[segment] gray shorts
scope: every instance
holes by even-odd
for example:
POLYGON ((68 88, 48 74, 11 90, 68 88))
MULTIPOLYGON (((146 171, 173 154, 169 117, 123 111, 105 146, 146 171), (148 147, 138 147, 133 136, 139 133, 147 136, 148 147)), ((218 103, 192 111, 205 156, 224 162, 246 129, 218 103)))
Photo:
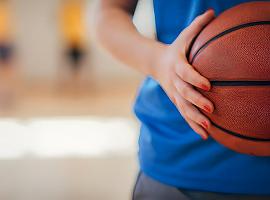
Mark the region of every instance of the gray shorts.
POLYGON ((222 193, 204 192, 191 190, 181 189, 176 188, 159 182, 151 178, 144 174, 145 173, 140 172, 137 179, 134 189, 133 194, 133 200, 270 200, 270 196, 250 196, 244 195, 226 194, 222 193))

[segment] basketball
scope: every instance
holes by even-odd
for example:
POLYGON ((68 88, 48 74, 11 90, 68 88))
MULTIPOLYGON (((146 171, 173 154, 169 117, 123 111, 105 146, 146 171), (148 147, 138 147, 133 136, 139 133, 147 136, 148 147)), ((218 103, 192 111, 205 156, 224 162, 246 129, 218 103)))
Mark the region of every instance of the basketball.
POLYGON ((201 93, 214 103, 215 109, 213 113, 209 114, 201 110, 211 121, 212 125, 208 132, 212 138, 221 144, 237 152, 247 154, 259 156, 270 156, 270 2, 259 1, 240 4, 224 12, 214 19, 211 23, 207 25, 195 39, 190 49, 189 60, 193 67, 202 75, 210 80, 212 86, 211 90, 207 92, 199 90, 201 93))

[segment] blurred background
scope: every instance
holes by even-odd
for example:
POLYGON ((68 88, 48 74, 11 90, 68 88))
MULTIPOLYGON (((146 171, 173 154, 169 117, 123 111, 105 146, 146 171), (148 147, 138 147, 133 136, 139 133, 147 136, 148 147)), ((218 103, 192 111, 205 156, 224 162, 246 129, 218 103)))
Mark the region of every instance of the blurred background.
MULTIPOLYGON (((86 0, 0 0, 0 200, 125 200, 130 199, 138 169, 137 158, 137 141, 139 133, 139 125, 132 113, 132 105, 136 95, 137 89, 143 77, 138 73, 114 60, 95 43, 91 33, 91 22, 96 1, 86 0)), ((151 0, 140 0, 134 19, 134 22, 141 33, 149 37, 154 37, 154 24, 151 0)))

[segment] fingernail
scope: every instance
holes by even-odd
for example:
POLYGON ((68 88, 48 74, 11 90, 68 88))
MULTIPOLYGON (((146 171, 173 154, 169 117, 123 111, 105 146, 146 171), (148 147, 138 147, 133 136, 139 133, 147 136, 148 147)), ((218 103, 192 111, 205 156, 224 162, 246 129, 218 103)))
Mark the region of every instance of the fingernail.
POLYGON ((209 126, 207 122, 205 121, 201 123, 204 128, 207 129, 209 128, 209 126))
POLYGON ((201 87, 203 90, 208 91, 210 90, 210 87, 204 84, 202 84, 201 87))
POLYGON ((212 7, 208 8, 207 12, 208 11, 213 10, 214 12, 214 10, 212 7))
POLYGON ((213 113, 212 112, 211 108, 207 105, 205 105, 204 108, 205 111, 209 113, 213 113))
POLYGON ((208 136, 204 134, 200 134, 200 135, 203 140, 207 140, 208 138, 208 136))
POLYGON ((205 140, 209 139, 208 138, 208 136, 204 135, 202 135, 202 139, 205 140))

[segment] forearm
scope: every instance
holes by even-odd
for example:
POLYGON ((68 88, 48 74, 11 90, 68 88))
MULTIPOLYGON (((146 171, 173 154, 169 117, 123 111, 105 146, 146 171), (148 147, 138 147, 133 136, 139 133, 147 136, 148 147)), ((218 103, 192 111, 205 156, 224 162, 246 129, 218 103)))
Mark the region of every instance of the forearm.
POLYGON ((97 14, 96 34, 97 38, 102 45, 116 58, 120 60, 124 63, 140 71, 146 75, 153 75, 157 58, 165 45, 154 40, 143 36, 137 31, 132 21, 131 14, 124 9, 116 7, 111 7, 109 8, 99 8, 99 14, 97 14))

